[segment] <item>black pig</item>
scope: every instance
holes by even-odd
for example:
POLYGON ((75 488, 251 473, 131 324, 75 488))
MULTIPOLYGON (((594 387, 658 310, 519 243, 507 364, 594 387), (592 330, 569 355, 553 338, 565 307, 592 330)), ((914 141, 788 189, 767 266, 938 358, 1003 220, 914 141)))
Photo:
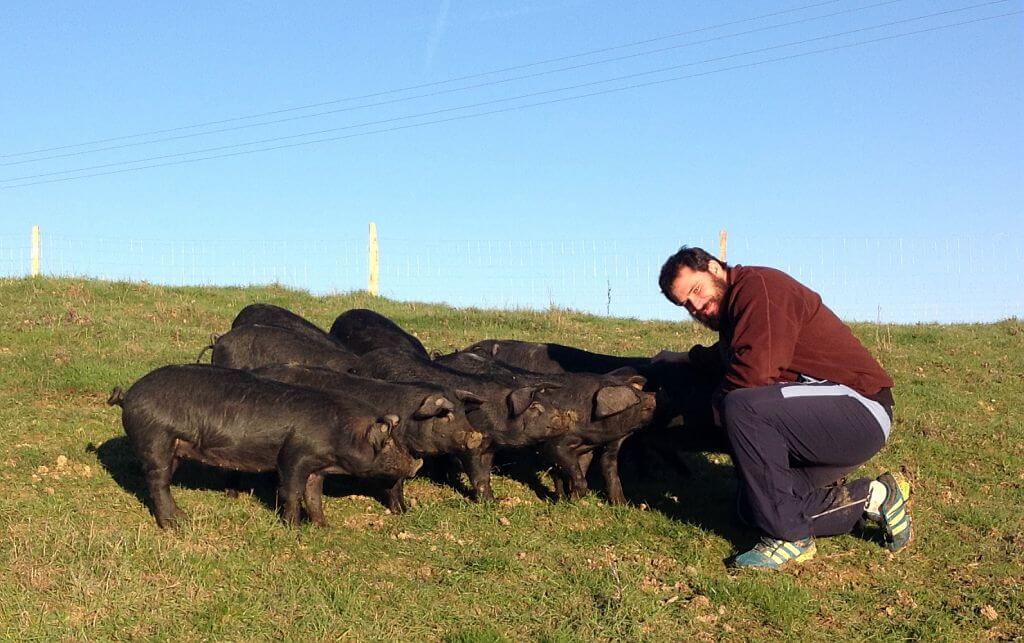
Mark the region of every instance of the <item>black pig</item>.
POLYGON ((603 374, 625 367, 635 368, 640 374, 649 375, 646 371, 652 362, 648 357, 628 357, 600 354, 573 347, 550 343, 537 343, 514 340, 500 340, 488 339, 476 343, 463 350, 506 364, 538 373, 550 374, 563 373, 590 373, 603 374))
MULTIPOLYGON (((466 391, 452 390, 426 383, 414 384, 399 384, 313 367, 277 365, 252 370, 253 374, 273 380, 356 397, 375 408, 385 409, 398 415, 401 422, 391 434, 398 445, 417 457, 453 454, 462 460, 477 457, 486 437, 467 422, 467 412, 480 404, 478 396, 466 391)), ((389 494, 389 508, 396 513, 406 510, 403 489, 403 480, 399 479, 389 494)))
MULTIPOLYGON (((531 435, 496 441, 496 446, 538 446, 557 466, 556 491, 560 497, 579 497, 587 491, 585 473, 594 451, 602 451, 602 470, 610 500, 618 505, 625 502, 618 474, 618 452, 626 437, 651 422, 655 406, 655 394, 643 390, 645 379, 632 373, 624 374, 594 375, 579 373, 540 374, 492 363, 477 356, 449 356, 432 362, 403 358, 398 354, 378 351, 363 357, 377 356, 369 366, 372 375, 390 379, 455 377, 464 382, 489 382, 495 391, 526 390, 537 387, 544 391, 543 400, 530 399, 531 407, 540 412, 538 419, 552 419, 556 424, 541 430, 534 426, 531 435)), ((356 371, 365 365, 361 362, 356 371)))
POLYGON ((423 357, 429 358, 427 351, 418 339, 404 330, 387 317, 367 309, 350 309, 337 317, 331 327, 329 334, 359 356, 373 350, 384 348, 393 348, 402 349, 423 357))
POLYGON ((254 303, 243 308, 231 323, 232 329, 253 324, 285 328, 297 333, 311 337, 315 340, 332 339, 326 332, 301 316, 289 310, 275 305, 262 303, 254 303))
POLYGON ((212 364, 229 368, 249 369, 278 364, 317 366, 345 372, 356 362, 357 356, 327 337, 318 338, 276 326, 254 325, 239 326, 217 338, 213 345, 212 364))
POLYGON ((496 449, 534 446, 568 431, 574 422, 572 414, 560 409, 548 399, 555 384, 534 379, 528 381, 468 374, 433 362, 427 358, 398 349, 375 349, 363 355, 352 371, 356 374, 396 382, 430 382, 451 389, 473 391, 474 401, 465 398, 468 422, 484 436, 480 449, 461 458, 462 464, 472 483, 476 500, 494 501, 489 478, 496 449))
POLYGON ((169 483, 181 457, 214 466, 249 472, 277 471, 285 522, 298 524, 302 497, 308 514, 314 523, 323 527, 322 492, 323 476, 329 472, 394 480, 413 476, 422 463, 395 444, 391 434, 398 422, 396 416, 379 417, 357 400, 263 379, 244 371, 205 365, 173 365, 160 368, 142 377, 125 393, 115 387, 107 403, 122 406, 122 424, 143 469, 159 527, 170 527, 183 515, 171 496, 169 483))
POLYGON ((565 345, 491 339, 475 343, 465 350, 436 358, 438 362, 473 372, 491 372, 503 366, 514 372, 532 371, 550 376, 560 373, 635 373, 647 379, 645 390, 656 393, 654 417, 639 433, 628 449, 638 471, 647 472, 651 461, 669 459, 672 466, 685 469, 685 465, 678 455, 677 451, 728 451, 727 443, 723 432, 713 426, 710 405, 710 393, 719 378, 703 376, 691 365, 652 361, 645 357, 625 357, 596 353, 565 345), (478 361, 474 357, 490 360, 491 364, 478 361))
POLYGON ((649 425, 654 420, 657 397, 653 392, 645 391, 646 379, 627 367, 606 375, 564 372, 541 374, 493 361, 474 352, 459 352, 437 358, 435 362, 472 373, 499 377, 503 375, 527 382, 540 378, 559 384, 559 389, 551 391, 551 400, 561 409, 572 412, 576 421, 568 432, 543 443, 542 450, 558 467, 555 488, 559 497, 579 497, 587 491, 586 473, 594 453, 600 450, 602 472, 610 501, 614 504, 624 504, 625 500, 618 471, 618 455, 624 441, 633 433, 649 425))

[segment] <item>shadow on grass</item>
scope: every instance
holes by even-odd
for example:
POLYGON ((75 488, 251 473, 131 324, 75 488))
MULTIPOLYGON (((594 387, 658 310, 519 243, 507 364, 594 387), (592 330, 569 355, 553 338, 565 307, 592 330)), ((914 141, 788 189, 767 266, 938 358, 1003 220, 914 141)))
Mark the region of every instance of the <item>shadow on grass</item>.
MULTIPOLYGON (((672 435, 669 449, 660 441, 647 445, 641 435, 635 444, 626 443, 621 458, 620 475, 628 501, 634 506, 642 503, 674 520, 690 523, 717 534, 741 548, 754 541, 757 536, 736 519, 734 471, 730 465, 715 463, 697 450, 716 446, 703 438, 682 440, 672 435)), ((276 475, 232 472, 183 460, 172 481, 172 494, 174 488, 212 491, 226 496, 231 492, 249 492, 271 511, 278 511, 276 475)), ((118 485, 131 494, 152 511, 147 485, 127 437, 120 436, 108 440, 98 447, 91 444, 85 450, 95 452, 99 461, 118 485)), ((543 500, 555 501, 554 489, 544 480, 550 464, 537 453, 525 449, 499 453, 495 469, 497 474, 513 479, 527 486, 543 500)), ((324 493, 327 497, 370 496, 386 505, 386 490, 380 481, 333 475, 325 478, 324 493)), ((459 493, 471 498, 471 490, 461 481, 451 482, 449 462, 439 459, 423 473, 436 482, 453 487, 459 493)), ((587 481, 597 493, 604 494, 604 483, 599 466, 591 466, 587 481)))
POLYGON ((742 524, 737 516, 735 470, 731 464, 715 462, 709 455, 728 453, 728 443, 722 430, 711 427, 689 428, 677 427, 631 437, 623 446, 620 456, 620 475, 625 493, 630 503, 636 505, 642 503, 674 520, 689 523, 730 541, 738 551, 743 551, 757 540, 758 533, 742 524))
MULTIPOLYGON (((225 501, 230 501, 229 495, 236 495, 240 492, 249 493, 270 510, 276 512, 278 507, 276 474, 238 472, 206 466, 189 460, 182 460, 171 482, 172 495, 176 488, 217 492, 225 496, 225 501)), ((119 486, 133 495, 153 513, 148 489, 143 473, 126 436, 119 436, 106 441, 98 447, 90 443, 84 450, 88 452, 95 452, 98 460, 119 486)), ((386 505, 386 491, 384 483, 377 480, 333 475, 325 477, 324 495, 329 497, 370 496, 386 505)))

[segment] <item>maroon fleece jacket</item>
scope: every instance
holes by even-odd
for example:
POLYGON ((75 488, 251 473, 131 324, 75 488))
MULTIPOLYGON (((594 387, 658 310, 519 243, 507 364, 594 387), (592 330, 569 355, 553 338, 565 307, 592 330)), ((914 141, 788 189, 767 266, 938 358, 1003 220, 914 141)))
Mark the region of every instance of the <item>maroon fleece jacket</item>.
POLYGON ((729 269, 729 286, 723 299, 719 341, 711 347, 694 346, 689 352, 691 362, 722 379, 711 399, 716 411, 725 394, 733 390, 797 381, 800 375, 847 385, 864 396, 875 399, 891 409, 893 381, 852 332, 822 301, 819 295, 786 274, 773 268, 737 265, 729 269))

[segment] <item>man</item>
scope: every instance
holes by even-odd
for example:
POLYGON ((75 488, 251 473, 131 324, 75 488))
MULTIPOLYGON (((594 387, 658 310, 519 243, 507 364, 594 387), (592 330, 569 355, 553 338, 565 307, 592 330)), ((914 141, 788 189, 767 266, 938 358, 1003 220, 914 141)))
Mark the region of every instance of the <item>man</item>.
POLYGON ((902 474, 885 472, 874 481, 866 478, 845 482, 844 477, 877 453, 887 439, 892 419, 892 379, 816 293, 782 272, 771 268, 725 264, 701 249, 683 247, 665 262, 658 281, 664 295, 675 304, 686 308, 694 319, 719 333, 719 341, 711 347, 695 346, 687 353, 660 352, 654 359, 688 362, 720 382, 711 397, 715 422, 726 431, 739 481, 738 505, 742 519, 765 534, 751 550, 737 556, 734 565, 745 568, 777 569, 789 563, 809 560, 817 552, 813 537, 849 533, 863 517, 878 523, 886 530, 886 547, 895 552, 909 544, 913 532, 906 503, 911 489, 902 474))

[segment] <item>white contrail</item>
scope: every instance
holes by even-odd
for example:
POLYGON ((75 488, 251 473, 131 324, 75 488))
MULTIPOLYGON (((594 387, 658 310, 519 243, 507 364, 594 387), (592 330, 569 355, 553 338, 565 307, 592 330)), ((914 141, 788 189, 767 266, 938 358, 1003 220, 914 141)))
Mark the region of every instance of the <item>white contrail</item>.
POLYGON ((446 29, 448 20, 448 15, 450 8, 450 0, 442 0, 434 27, 427 44, 427 48, 424 63, 424 74, 428 73, 432 68, 433 60, 441 39, 446 29))

